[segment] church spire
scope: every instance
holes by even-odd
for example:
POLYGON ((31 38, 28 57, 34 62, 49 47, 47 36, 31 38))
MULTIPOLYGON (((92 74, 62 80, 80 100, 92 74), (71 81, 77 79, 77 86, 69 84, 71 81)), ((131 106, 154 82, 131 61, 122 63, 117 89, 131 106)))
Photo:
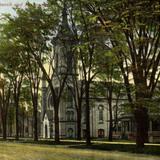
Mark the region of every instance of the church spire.
POLYGON ((61 23, 60 23, 57 35, 52 40, 52 42, 54 45, 58 43, 73 43, 70 41, 73 41, 73 33, 71 27, 69 26, 68 17, 68 11, 67 6, 68 8, 67 2, 64 0, 63 3, 63 7, 61 13, 61 23))
POLYGON ((59 33, 58 37, 61 37, 63 39, 70 39, 73 35, 72 31, 69 25, 68 20, 67 6, 67 2, 65 0, 63 4, 62 16, 62 20, 59 31, 58 35, 59 33))
POLYGON ((62 28, 68 29, 66 28, 69 28, 67 14, 67 5, 65 1, 64 1, 62 15, 62 26, 61 24, 62 28))

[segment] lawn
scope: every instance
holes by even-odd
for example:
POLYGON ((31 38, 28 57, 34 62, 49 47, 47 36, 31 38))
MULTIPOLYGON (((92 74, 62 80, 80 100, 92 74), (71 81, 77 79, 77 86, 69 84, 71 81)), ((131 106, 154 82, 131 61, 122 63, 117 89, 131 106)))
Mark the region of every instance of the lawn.
POLYGON ((10 142, 2 142, 1 140, 0 145, 0 160, 160 160, 160 156, 156 156, 140 154, 129 153, 125 152, 113 151, 104 151, 93 149, 95 150, 89 149, 83 149, 69 148, 72 146, 66 145, 53 145, 33 144, 24 143, 10 142))

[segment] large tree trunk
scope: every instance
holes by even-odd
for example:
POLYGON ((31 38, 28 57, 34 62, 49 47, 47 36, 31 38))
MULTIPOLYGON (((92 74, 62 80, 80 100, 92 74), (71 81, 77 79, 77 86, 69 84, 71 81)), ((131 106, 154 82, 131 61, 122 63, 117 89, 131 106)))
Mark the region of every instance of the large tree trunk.
POLYGON ((30 132, 30 128, 29 125, 30 127, 29 122, 29 114, 27 112, 27 132, 28 130, 27 135, 29 139, 30 135, 29 137, 30 132))
POLYGON ((144 143, 147 142, 148 142, 148 136, 149 120, 148 109, 145 102, 146 102, 146 99, 150 99, 151 97, 150 92, 147 87, 147 84, 144 77, 143 76, 142 72, 135 72, 134 74, 134 78, 136 89, 135 96, 136 94, 136 102, 134 110, 134 114, 136 123, 136 142, 137 148, 142 149, 144 147, 144 143))
POLYGON ((23 118, 22 127, 22 136, 24 139, 25 135, 25 131, 24 127, 25 123, 25 112, 24 114, 25 111, 23 109, 23 115, 22 120, 23 118))
POLYGON ((3 117, 2 125, 3 129, 3 139, 6 140, 7 138, 7 126, 6 117, 3 117))
POLYGON ((20 76, 20 81, 17 81, 17 77, 15 80, 14 87, 14 101, 16 109, 16 110, 15 113, 16 111, 15 117, 16 115, 16 134, 15 139, 18 140, 19 140, 19 133, 20 129, 19 122, 19 104, 20 92, 22 80, 23 75, 21 78, 20 76))
POLYGON ((113 87, 112 83, 111 83, 108 89, 108 97, 109 111, 109 121, 110 119, 109 126, 109 139, 108 137, 109 141, 112 141, 113 137, 113 117, 112 113, 113 115, 112 110, 112 93, 113 87))
POLYGON ((16 113, 16 117, 15 115, 16 119, 16 135, 15 139, 18 140, 19 140, 19 105, 17 100, 15 101, 16 113))
POLYGON ((86 144, 89 145, 91 144, 90 129, 90 110, 89 95, 89 82, 86 82, 85 86, 85 90, 86 98, 85 96, 86 106, 86 144))
POLYGON ((9 136, 12 137, 12 120, 9 124, 9 136))
POLYGON ((144 143, 147 142, 148 142, 148 133, 149 119, 148 112, 147 108, 143 107, 137 107, 134 112, 136 124, 136 144, 138 148, 142 148, 144 147, 144 143))
POLYGON ((54 109, 55 113, 54 116, 55 130, 55 143, 58 144, 59 144, 60 141, 59 136, 59 114, 58 116, 59 110, 59 105, 57 104, 54 109))
POLYGON ((81 140, 81 109, 77 109, 77 140, 81 140))
POLYGON ((37 113, 37 106, 34 106, 34 141, 38 141, 38 126, 37 113))
POLYGON ((38 103, 37 105, 38 97, 39 96, 35 95, 34 95, 33 99, 34 97, 33 102, 33 109, 34 123, 34 136, 33 134, 34 138, 34 141, 38 141, 38 120, 37 111, 38 113, 37 107, 38 103))
POLYGON ((38 141, 38 127, 37 114, 37 107, 35 108, 34 106, 34 141, 38 141))
POLYGON ((112 111, 112 107, 113 106, 109 105, 109 114, 110 118, 109 127, 109 139, 108 137, 109 141, 111 141, 113 140, 113 124, 112 111))

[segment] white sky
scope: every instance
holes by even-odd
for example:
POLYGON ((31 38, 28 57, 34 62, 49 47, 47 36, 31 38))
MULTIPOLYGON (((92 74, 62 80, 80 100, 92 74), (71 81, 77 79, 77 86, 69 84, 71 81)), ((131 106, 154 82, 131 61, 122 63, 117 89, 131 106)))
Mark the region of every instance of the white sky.
POLYGON ((14 12, 12 8, 13 7, 17 5, 20 6, 24 6, 27 1, 31 2, 40 3, 46 2, 48 0, 0 0, 0 15, 4 13, 7 13, 14 14, 14 12))

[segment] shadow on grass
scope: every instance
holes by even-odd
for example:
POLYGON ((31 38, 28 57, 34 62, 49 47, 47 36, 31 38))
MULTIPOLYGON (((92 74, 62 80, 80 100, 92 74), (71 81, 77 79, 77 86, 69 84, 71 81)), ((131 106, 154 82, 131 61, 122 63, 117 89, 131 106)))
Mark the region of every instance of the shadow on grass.
POLYGON ((48 145, 66 145, 64 146, 76 145, 85 144, 84 142, 78 141, 80 142, 76 141, 66 141, 68 140, 64 141, 62 140, 57 144, 55 143, 53 139, 41 139, 37 141, 35 141, 31 138, 21 138, 18 140, 13 139, 15 138, 8 138, 5 140, 1 138, 0 137, 0 141, 7 142, 12 142, 24 144, 35 144, 39 145, 37 144, 48 145))
POLYGON ((83 144, 84 145, 75 145, 69 146, 70 148, 81 149, 89 149, 94 150, 109 151, 118 151, 122 152, 135 153, 147 154, 152 155, 160 155, 160 146, 145 146, 143 150, 142 148, 141 150, 136 148, 136 145, 132 144, 93 144, 89 146, 87 146, 83 144))

